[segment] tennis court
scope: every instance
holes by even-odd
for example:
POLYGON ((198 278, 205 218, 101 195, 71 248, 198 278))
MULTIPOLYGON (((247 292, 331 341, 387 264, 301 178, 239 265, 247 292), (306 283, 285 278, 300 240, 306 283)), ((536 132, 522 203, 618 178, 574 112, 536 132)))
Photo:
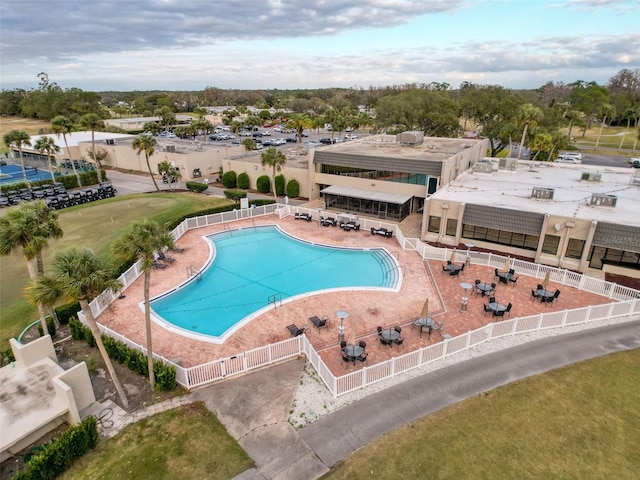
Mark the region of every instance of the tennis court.
MULTIPOLYGON (((9 184, 23 182, 24 180, 22 169, 20 165, 4 165, 0 167, 0 185, 7 185, 9 184)), ((34 167, 25 167, 27 178, 30 181, 36 181, 40 180, 51 179, 51 175, 49 171, 34 167)))

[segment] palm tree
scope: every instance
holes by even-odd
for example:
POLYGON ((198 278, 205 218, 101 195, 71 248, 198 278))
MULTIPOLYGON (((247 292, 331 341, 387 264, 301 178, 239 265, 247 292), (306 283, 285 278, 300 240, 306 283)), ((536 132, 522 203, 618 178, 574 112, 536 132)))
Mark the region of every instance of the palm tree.
POLYGON ((171 163, 165 160, 158 165, 158 172, 169 180, 169 189, 172 191, 173 187, 172 176, 178 181, 181 177, 179 170, 174 167, 171 163))
POLYGON ((74 128, 73 122, 68 118, 60 114, 51 120, 51 127, 53 131, 58 137, 62 135, 63 137, 68 156, 71 163, 74 174, 77 179, 78 186, 81 186, 81 182, 75 166, 67 140, 67 134, 70 135, 74 128))
POLYGON ((59 153, 60 149, 53 138, 45 135, 40 137, 35 143, 34 147, 41 154, 47 153, 48 164, 51 176, 53 182, 55 182, 55 178, 54 171, 52 163, 51 158, 52 153, 56 154, 59 153))
POLYGON ((279 150, 274 147, 270 147, 261 154, 261 164, 264 166, 268 166, 272 167, 273 171, 272 176, 272 186, 275 200, 277 204, 277 198, 275 182, 276 170, 280 171, 282 167, 286 162, 286 158, 282 151, 279 150))
POLYGON ((91 159, 96 163, 97 177, 98 182, 102 181, 101 180, 101 171, 102 167, 100 161, 100 159, 96 152, 95 139, 95 132, 96 130, 104 127, 104 123, 96 113, 87 113, 80 118, 80 124, 82 127, 91 131, 92 139, 92 152, 91 159))
POLYGON ((149 159, 155 152, 155 148, 157 145, 157 140, 153 136, 146 134, 140 134, 134 139, 132 144, 132 148, 137 150, 138 155, 144 150, 146 161, 147 166, 155 187, 157 191, 160 191, 154 176, 151 170, 149 159))
POLYGON ((156 251, 162 250, 167 247, 172 248, 174 244, 173 238, 167 230, 156 222, 148 220, 144 220, 133 225, 129 233, 115 241, 111 248, 115 254, 124 256, 129 259, 135 258, 141 261, 141 268, 144 273, 144 290, 145 322, 147 342, 147 353, 149 380, 152 388, 156 385, 153 367, 153 355, 150 310, 150 289, 151 273, 155 258, 156 251))
POLYGON ((28 287, 27 292, 29 297, 32 301, 46 305, 52 306, 60 300, 69 301, 78 301, 85 318, 107 369, 125 409, 129 407, 127 398, 102 341, 101 334, 89 305, 92 300, 105 290, 116 292, 121 289, 121 285, 115 277, 116 273, 113 269, 106 267, 91 250, 71 247, 55 255, 52 261, 51 273, 40 277, 28 287))
POLYGON ((294 114, 289 120, 286 125, 286 127, 296 130, 298 140, 298 144, 302 144, 302 134, 305 129, 309 129, 313 127, 312 121, 307 115, 301 114, 294 114))
POLYGON ((543 117, 543 113, 540 108, 536 107, 529 103, 521 105, 518 113, 518 117, 524 125, 522 136, 518 152, 518 159, 520 159, 526 138, 528 128, 536 125, 543 117))
MULTIPOLYGON (((48 246, 49 239, 62 238, 63 232, 58 222, 58 214, 49 208, 44 201, 39 200, 31 202, 22 203, 16 208, 8 209, 4 216, 0 218, 0 255, 8 255, 17 250, 21 249, 26 261, 30 277, 34 282, 38 276, 43 273, 42 250, 48 246)), ((44 310, 41 304, 37 305, 43 332, 48 333, 46 324, 44 310)))
POLYGON ((612 105, 608 104, 601 107, 601 112, 603 115, 603 117, 597 137, 595 147, 593 147, 597 149, 599 144, 602 131, 608 117, 610 118, 614 116, 616 112, 616 108, 612 105))
POLYGON ((28 188, 30 184, 27 178, 25 166, 23 158, 22 149, 23 145, 26 146, 31 146, 30 138, 27 132, 23 130, 11 130, 4 135, 3 139, 6 146, 9 147, 13 145, 17 147, 19 151, 19 156, 21 164, 23 176, 25 182, 28 188))

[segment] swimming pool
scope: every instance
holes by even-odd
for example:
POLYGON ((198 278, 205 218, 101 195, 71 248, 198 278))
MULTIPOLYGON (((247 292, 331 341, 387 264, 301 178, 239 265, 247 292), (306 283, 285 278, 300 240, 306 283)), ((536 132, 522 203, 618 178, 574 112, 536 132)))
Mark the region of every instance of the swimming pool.
POLYGON ((289 236, 276 226, 261 226, 228 231, 206 237, 211 249, 209 261, 200 276, 195 276, 176 289, 164 293, 150 302, 154 319, 169 328, 175 327, 184 335, 213 342, 220 343, 243 325, 273 306, 273 301, 285 303, 305 295, 347 289, 375 289, 387 291, 399 291, 402 279, 397 262, 384 248, 356 249, 331 247, 308 242, 289 236))

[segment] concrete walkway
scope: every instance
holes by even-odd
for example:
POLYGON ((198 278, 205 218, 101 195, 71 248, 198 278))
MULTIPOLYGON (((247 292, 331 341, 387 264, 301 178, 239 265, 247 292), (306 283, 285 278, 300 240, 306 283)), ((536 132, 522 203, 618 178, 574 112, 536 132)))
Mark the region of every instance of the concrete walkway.
POLYGON ((620 351, 640 348, 640 320, 551 337, 493 353, 414 378, 369 396, 320 419, 300 430, 295 430, 287 421, 306 359, 300 358, 215 384, 133 413, 125 412, 112 402, 96 404, 82 413, 82 417, 92 414, 104 420, 99 421, 101 436, 110 438, 125 426, 157 413, 196 401, 202 401, 226 427, 229 433, 255 461, 257 468, 245 471, 233 480, 311 480, 319 478, 340 461, 382 434, 475 395, 515 381, 581 361, 620 351), (378 415, 382 408, 386 415, 378 415))

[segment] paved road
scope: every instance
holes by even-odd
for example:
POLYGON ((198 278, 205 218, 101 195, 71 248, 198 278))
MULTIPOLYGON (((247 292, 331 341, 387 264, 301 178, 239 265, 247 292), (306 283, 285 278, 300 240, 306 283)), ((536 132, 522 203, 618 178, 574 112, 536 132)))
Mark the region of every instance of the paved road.
POLYGON ((481 357, 442 369, 407 381, 358 401, 299 430, 299 434, 327 467, 331 467, 350 454, 385 433, 465 399, 505 384, 577 362, 619 351, 640 348, 640 319, 630 322, 553 337, 525 344, 481 357))

